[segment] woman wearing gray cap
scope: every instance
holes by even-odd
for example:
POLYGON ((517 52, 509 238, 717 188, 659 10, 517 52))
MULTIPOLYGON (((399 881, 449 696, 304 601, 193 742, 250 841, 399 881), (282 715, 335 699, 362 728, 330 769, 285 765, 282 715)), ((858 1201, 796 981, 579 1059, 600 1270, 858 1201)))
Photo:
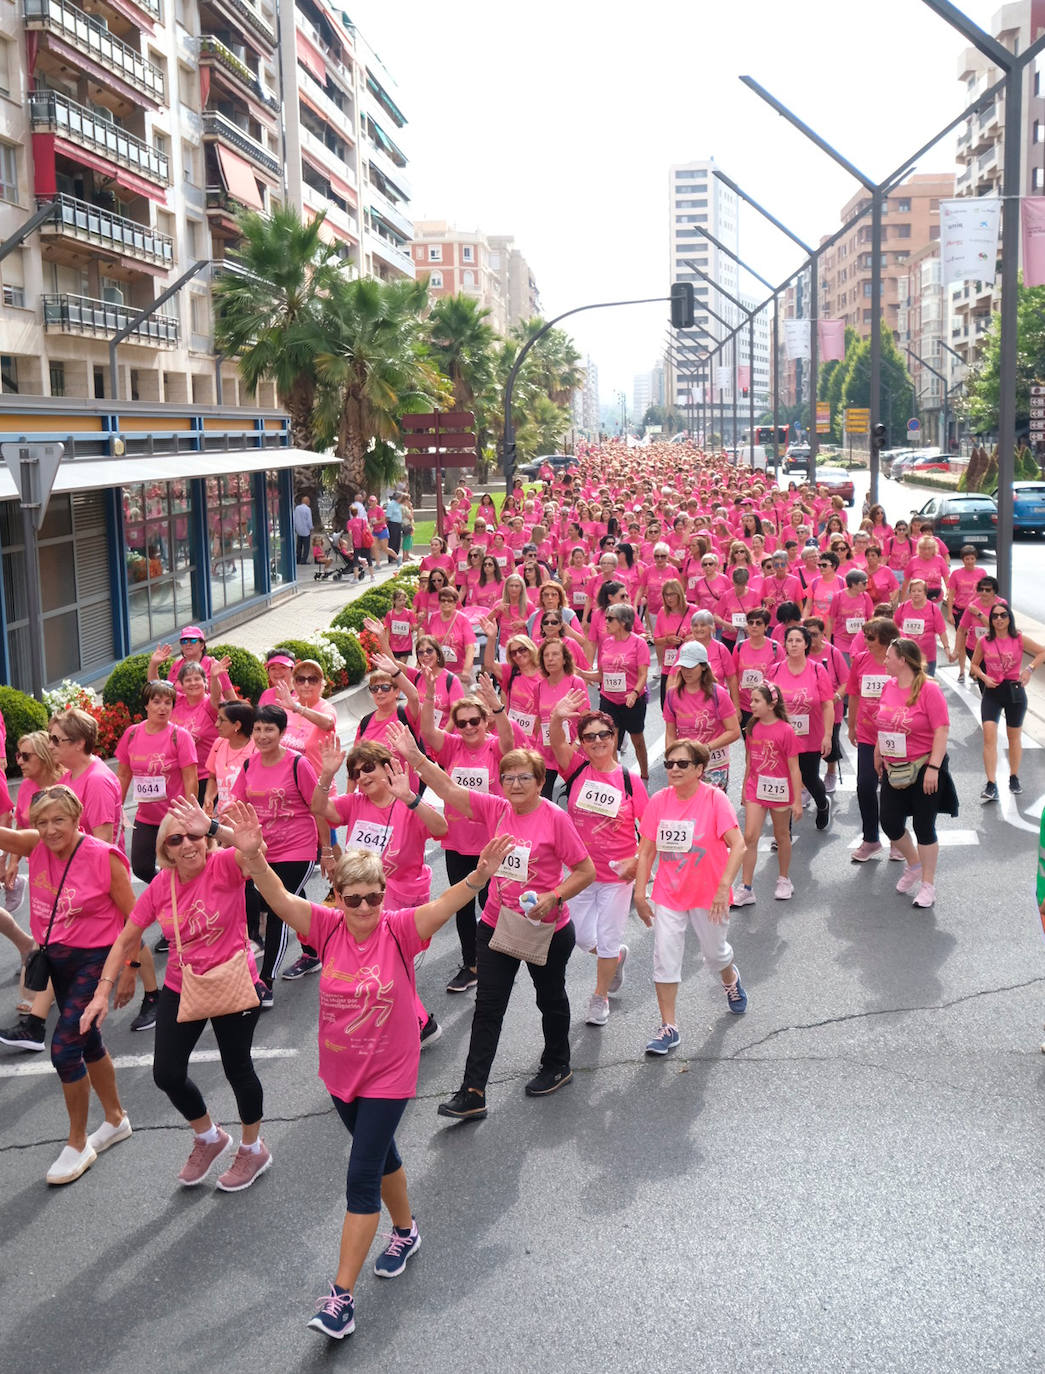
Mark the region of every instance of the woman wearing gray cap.
POLYGON ((741 737, 735 704, 726 689, 715 682, 705 646, 693 641, 681 645, 677 667, 670 680, 664 705, 665 749, 669 749, 678 739, 695 740, 707 746, 709 757, 702 780, 725 790, 728 785, 730 745, 741 737))

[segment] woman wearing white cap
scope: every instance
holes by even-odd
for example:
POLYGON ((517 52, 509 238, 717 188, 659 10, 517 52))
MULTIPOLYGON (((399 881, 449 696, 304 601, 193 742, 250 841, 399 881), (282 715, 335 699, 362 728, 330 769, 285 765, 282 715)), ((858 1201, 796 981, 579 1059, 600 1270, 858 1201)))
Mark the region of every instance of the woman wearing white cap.
POLYGON ((669 749, 678 739, 696 740, 708 746, 709 758, 703 780, 724 790, 728 787, 730 745, 740 738, 740 728, 735 705, 726 689, 717 684, 710 667, 707 649, 703 644, 691 641, 681 645, 677 666, 672 675, 666 695, 663 714, 665 725, 665 750, 669 749))

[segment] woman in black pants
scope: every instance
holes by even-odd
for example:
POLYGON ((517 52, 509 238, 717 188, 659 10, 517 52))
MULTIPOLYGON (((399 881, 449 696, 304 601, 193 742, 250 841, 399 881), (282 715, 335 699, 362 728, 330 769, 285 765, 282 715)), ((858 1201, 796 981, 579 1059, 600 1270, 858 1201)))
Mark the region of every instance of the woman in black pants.
MULTIPOLYGON (((896 623, 885 617, 875 617, 865 623, 861 630, 865 648, 860 653, 854 648, 847 686, 848 702, 848 736, 857 751, 857 797, 862 826, 862 842, 851 856, 851 863, 864 863, 881 850, 879 802, 879 778, 874 759, 877 736, 878 709, 882 691, 890 676, 885 664, 886 648, 900 636, 896 623)), ((900 852, 891 849, 890 858, 902 859, 900 852)))
MULTIPOLYGON (((205 1020, 178 1021, 184 964, 201 975, 243 949, 251 976, 257 981, 257 973, 246 929, 244 861, 234 849, 212 850, 212 832, 230 840, 232 833, 211 820, 194 801, 175 802, 158 829, 157 860, 160 870, 136 905, 107 958, 94 996, 83 1014, 82 1028, 105 1021, 112 981, 139 949, 144 931, 157 920, 170 943, 170 954, 159 1002, 153 1064, 154 1081, 194 1130, 194 1142, 188 1159, 176 1177, 184 1187, 201 1185, 217 1159, 231 1147, 231 1136, 213 1121, 198 1087, 188 1075, 189 1058, 207 1024, 205 1020)), ((218 1177, 217 1187, 224 1191, 242 1191, 271 1165, 271 1156, 260 1136, 264 1092, 252 1063, 251 1048, 260 1008, 260 1004, 250 1009, 210 1018, 226 1078, 233 1090, 242 1126, 240 1146, 229 1167, 218 1177)))
POLYGON ((768 670, 765 680, 775 682, 781 690, 789 721, 799 741, 800 751, 798 758, 803 785, 816 803, 816 829, 825 829, 830 821, 830 800, 820 776, 820 761, 831 753, 834 718, 833 688, 823 665, 809 657, 813 637, 803 625, 793 625, 787 631, 784 642, 785 658, 768 670))

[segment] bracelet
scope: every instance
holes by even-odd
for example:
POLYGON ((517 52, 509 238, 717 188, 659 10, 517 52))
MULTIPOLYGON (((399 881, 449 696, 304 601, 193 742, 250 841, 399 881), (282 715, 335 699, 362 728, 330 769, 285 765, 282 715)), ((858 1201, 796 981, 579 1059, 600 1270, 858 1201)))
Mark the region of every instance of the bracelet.
POLYGON ((493 709, 492 714, 503 714, 506 708, 502 706, 503 707, 493 709))
POLYGON ((132 960, 128 959, 125 964, 125 967, 133 969, 140 969, 142 965, 140 961, 132 960))
POLYGON ((98 982, 99 983, 104 981, 114 985, 114 979, 105 977, 99 977, 98 982))
POLYGON ((393 678, 402 674, 402 668, 397 668, 395 672, 391 675, 393 678))
POLYGON ((940 771, 940 765, 929 763, 928 762, 925 766, 926 769, 931 769, 938 772, 940 771))
POLYGON ((478 892, 482 890, 482 883, 477 887, 472 885, 469 880, 467 875, 463 880, 465 886, 474 892, 478 892))
POLYGON ((333 780, 325 784, 324 784, 318 779, 314 787, 319 790, 325 792, 329 792, 332 785, 333 780))
POLYGON ((556 899, 557 903, 561 906, 563 902, 563 899, 558 887, 553 888, 553 893, 556 899))
POLYGON ((411 802, 405 803, 407 809, 412 811, 417 809, 421 802, 421 798, 420 794, 416 794, 411 802))

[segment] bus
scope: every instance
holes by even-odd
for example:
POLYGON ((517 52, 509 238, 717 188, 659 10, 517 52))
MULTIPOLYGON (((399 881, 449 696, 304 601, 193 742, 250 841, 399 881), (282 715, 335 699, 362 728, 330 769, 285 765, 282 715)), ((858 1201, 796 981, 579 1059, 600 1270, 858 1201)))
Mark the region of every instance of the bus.
MULTIPOLYGON (((776 444, 781 451, 788 445, 790 425, 779 425, 774 432, 774 425, 756 425, 754 431, 754 441, 755 445, 771 446, 776 444)), ((745 433, 744 442, 748 438, 745 433)))

